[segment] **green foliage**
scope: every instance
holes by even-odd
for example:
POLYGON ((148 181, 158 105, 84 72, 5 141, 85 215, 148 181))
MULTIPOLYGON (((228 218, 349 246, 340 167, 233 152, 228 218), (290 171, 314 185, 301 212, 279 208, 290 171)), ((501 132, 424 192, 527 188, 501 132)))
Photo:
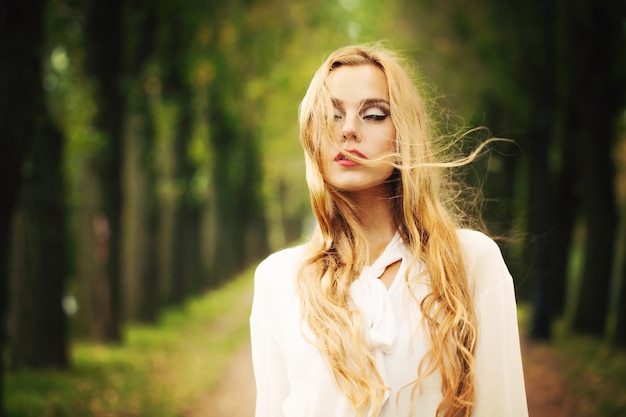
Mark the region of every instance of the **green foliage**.
POLYGON ((181 308, 168 310, 157 327, 128 326, 124 346, 105 346, 82 342, 75 343, 73 349, 73 369, 68 371, 24 371, 6 374, 5 396, 8 416, 17 417, 79 417, 97 415, 169 417, 182 414, 196 403, 200 395, 209 391, 222 371, 229 357, 247 337, 252 275, 251 269, 223 287, 188 302, 181 308))
POLYGON ((156 167, 156 171, 159 175, 157 183, 157 195, 162 199, 166 201, 173 201, 177 199, 181 193, 180 184, 176 184, 174 153, 173 149, 174 145, 173 140, 175 136, 174 130, 178 109, 175 105, 164 101, 159 98, 154 98, 151 103, 151 111, 155 122, 154 129, 155 134, 154 161, 156 167))

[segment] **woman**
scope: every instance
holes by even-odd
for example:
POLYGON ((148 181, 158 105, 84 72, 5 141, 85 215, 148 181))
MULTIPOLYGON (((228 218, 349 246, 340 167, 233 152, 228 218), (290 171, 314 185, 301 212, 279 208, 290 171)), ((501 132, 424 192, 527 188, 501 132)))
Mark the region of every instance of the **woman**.
POLYGON ((307 244, 275 253, 259 264, 255 276, 255 292, 251 318, 252 349, 257 391, 256 417, 434 416, 527 416, 527 410, 512 280, 496 244, 482 233, 461 229, 444 203, 441 169, 459 165, 464 161, 446 164, 435 161, 431 134, 425 105, 406 70, 392 53, 373 45, 345 47, 331 54, 315 75, 299 108, 300 134, 306 157, 306 176, 318 229, 307 244))

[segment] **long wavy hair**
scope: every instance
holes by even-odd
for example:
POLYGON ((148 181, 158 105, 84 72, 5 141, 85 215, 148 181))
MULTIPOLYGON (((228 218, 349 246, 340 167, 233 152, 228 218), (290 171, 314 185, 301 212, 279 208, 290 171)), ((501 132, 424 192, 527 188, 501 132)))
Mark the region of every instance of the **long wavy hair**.
POLYGON ((369 249, 356 207, 348 195, 330 186, 324 176, 321 150, 323 142, 338 140, 333 132, 333 105, 326 83, 327 75, 340 66, 373 65, 383 70, 387 80, 391 115, 396 131, 395 154, 383 160, 363 163, 392 163, 395 171, 389 179, 393 220, 402 238, 412 253, 406 278, 410 289, 417 279, 409 273, 417 263, 423 263, 432 291, 424 298, 416 301, 421 309, 430 340, 431 349, 419 364, 411 394, 412 400, 425 378, 438 371, 441 377, 443 399, 437 410, 438 417, 470 416, 475 396, 475 375, 474 354, 477 337, 476 315, 456 231, 459 226, 455 210, 446 203, 448 187, 445 172, 448 168, 463 165, 474 158, 479 150, 468 157, 447 162, 437 160, 441 147, 435 149, 433 135, 425 101, 417 90, 412 71, 405 60, 378 44, 344 47, 332 53, 315 74, 299 108, 300 138, 305 152, 306 172, 312 207, 318 226, 308 245, 308 254, 299 271, 297 285, 301 300, 303 318, 315 336, 315 342, 329 362, 336 382, 358 413, 376 415, 381 409, 387 387, 376 369, 373 355, 364 342, 362 314, 349 302, 349 288, 366 264, 369 249))

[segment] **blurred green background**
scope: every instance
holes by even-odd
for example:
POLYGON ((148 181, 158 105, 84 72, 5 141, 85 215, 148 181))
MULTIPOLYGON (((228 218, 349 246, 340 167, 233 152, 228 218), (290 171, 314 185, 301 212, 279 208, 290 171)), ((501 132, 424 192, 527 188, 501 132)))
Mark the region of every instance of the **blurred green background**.
MULTIPOLYGON (((484 189, 480 207, 490 232, 498 239, 515 280, 519 303, 524 307, 523 332, 535 340, 591 340, 604 369, 623 355, 626 333, 626 3, 612 0, 499 1, 493 0, 266 0, 36 0, 29 2, 2 2, 0 8, 0 273, 3 411, 5 415, 62 416, 107 415, 181 415, 171 401, 185 402, 211 383, 181 372, 180 395, 148 384, 151 376, 138 371, 170 359, 170 366, 195 369, 189 358, 213 354, 207 366, 225 361, 220 355, 246 338, 240 326, 248 306, 233 288, 249 291, 249 268, 270 252, 303 239, 311 224, 302 153, 298 140, 297 107, 314 72, 330 51, 347 44, 382 40, 417 63, 419 81, 442 134, 486 125, 491 135, 513 139, 515 143, 500 143, 461 176, 468 185, 484 189), (227 343, 216 346, 194 326, 234 310, 242 312, 227 343), (194 354, 168 351, 181 337, 192 345, 197 337, 194 354)), ((626 402, 623 394, 604 407, 607 415, 620 415, 626 402)), ((465 140, 465 152, 483 138, 481 133, 465 140)), ((626 384, 623 361, 619 372, 611 384, 626 384)))

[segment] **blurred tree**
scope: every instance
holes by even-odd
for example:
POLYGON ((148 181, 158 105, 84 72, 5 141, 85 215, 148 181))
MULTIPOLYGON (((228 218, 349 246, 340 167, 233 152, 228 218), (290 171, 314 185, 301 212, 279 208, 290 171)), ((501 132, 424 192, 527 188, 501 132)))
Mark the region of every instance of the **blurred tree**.
POLYGON ((173 178, 176 189, 170 247, 172 254, 170 286, 167 302, 179 304, 190 295, 198 292, 204 288, 202 279, 205 275, 200 257, 201 241, 200 225, 202 219, 203 201, 195 196, 193 190, 193 182, 197 168, 190 157, 190 147, 193 129, 193 94, 189 80, 189 53, 197 28, 197 3, 186 1, 162 0, 159 4, 159 61, 162 72, 162 98, 166 104, 176 108, 172 129, 173 171, 173 178))
POLYGON ((550 339, 553 309, 552 278, 550 274, 550 263, 553 237, 551 231, 554 220, 552 208, 549 156, 553 141, 555 110, 555 93, 553 82, 555 49, 554 40, 554 29, 555 11, 553 2, 529 1, 518 3, 518 24, 515 30, 521 30, 530 35, 519 41, 520 54, 527 65, 526 71, 521 71, 521 83, 526 87, 532 103, 528 125, 524 134, 524 144, 529 153, 529 225, 528 232, 531 237, 529 255, 531 267, 530 273, 532 285, 533 316, 531 326, 531 336, 538 339, 550 339))
MULTIPOLYGON (((4 351, 7 334, 9 307, 8 303, 10 247, 13 214, 17 204, 21 183, 22 158, 33 136, 34 126, 31 122, 31 108, 39 87, 36 68, 41 64, 36 46, 41 40, 42 35, 37 13, 30 10, 32 6, 35 10, 42 9, 42 4, 29 5, 13 2, 1 2, 0 7, 0 49, 0 124, 2 142, 2 152, 0 152, 0 183, 3 195, 0 207, 0 348, 4 351), (14 36, 23 39, 21 43, 13 42, 14 36)), ((0 360, 0 416, 4 416, 4 396, 3 381, 5 362, 4 355, 0 360)))
POLYGON ((106 145, 106 136, 91 127, 98 108, 92 80, 85 74, 84 15, 83 5, 70 0, 49 0, 46 16, 47 36, 46 51, 50 56, 45 69, 44 82, 49 108, 67 140, 64 152, 65 178, 68 188, 67 198, 69 225, 72 244, 70 248, 70 277, 67 290, 68 298, 75 297, 75 306, 70 312, 73 337, 94 337, 95 329, 102 328, 101 322, 102 300, 108 292, 106 274, 109 232, 107 219, 103 214, 103 194, 95 167, 94 161, 106 145))
MULTIPOLYGON (((220 82, 209 85, 209 94, 208 118, 210 129, 210 142, 213 155, 211 171, 215 221, 212 235, 214 263, 211 272, 211 276, 215 283, 223 281, 233 273, 262 254, 265 250, 263 227, 265 219, 260 191, 262 182, 262 174, 258 161, 259 157, 254 130, 256 128, 246 116, 245 108, 238 108, 234 98, 243 96, 239 86, 245 85, 245 75, 237 71, 236 50, 219 52, 214 58, 217 62, 216 69, 216 77, 220 82), (256 234, 257 239, 249 239, 256 234)), ((227 22, 225 27, 221 27, 223 48, 232 48, 226 31, 237 30, 233 22, 227 22)))
POLYGON ((105 272, 96 276, 98 280, 94 286, 94 333, 97 340, 117 342, 122 340, 121 323, 121 298, 120 258, 122 194, 121 187, 123 136, 123 126, 125 110, 125 103, 122 92, 123 58, 123 0, 91 0, 85 3, 85 41, 87 57, 86 68, 96 81, 98 110, 94 123, 96 128, 103 133, 106 141, 104 147, 92 162, 102 191, 101 212, 97 218, 99 238, 105 272))
POLYGON ((567 121, 573 142, 578 144, 582 165, 582 184, 584 191, 585 251, 583 268, 580 286, 577 292, 576 309, 572 321, 573 328, 578 331, 600 335, 604 334, 614 254, 614 246, 617 221, 614 180, 615 174, 611 152, 616 135, 617 120, 625 105, 626 88, 623 62, 626 49, 624 26, 626 7, 623 2, 605 1, 580 1, 573 4, 569 3, 562 10, 570 16, 566 32, 570 41, 566 50, 570 76, 568 90, 567 121))
MULTIPOLYGON (((68 271, 66 237, 66 217, 65 185, 63 175, 63 136, 53 122, 47 108, 43 86, 42 51, 45 43, 44 20, 46 2, 38 1, 27 6, 15 4, 3 8, 2 65, 2 119, 3 136, 7 141, 8 155, 16 159, 6 162, 7 179, 16 183, 7 184, 8 201, 1 206, 11 209, 15 206, 15 193, 21 181, 21 193, 12 231, 10 329, 10 361, 13 368, 29 367, 34 368, 67 367, 68 361, 66 318, 62 308, 64 284, 68 271), (21 43, 9 41, 17 36, 21 43)), ((2 233, 9 230, 3 225, 2 233)), ((6 251, 1 256, 6 260, 6 251)))
MULTIPOLYGON (((619 214, 614 262, 611 284, 607 323, 607 340, 611 345, 626 348, 626 118, 623 117, 617 127, 619 134, 618 141, 614 148, 616 171, 616 193, 618 202, 619 214)), ((626 69, 626 56, 621 65, 626 69)))
POLYGON ((149 103, 150 90, 154 88, 151 83, 152 75, 150 69, 154 64, 156 51, 158 22, 157 17, 158 2, 142 0, 130 0, 124 3, 123 16, 124 26, 123 35, 123 58, 122 79, 126 90, 125 105, 123 147, 122 204, 123 209, 122 228, 121 288, 124 319, 134 321, 153 322, 157 319, 160 306, 158 291, 157 254, 157 223, 159 209, 157 197, 157 178, 154 160, 155 146, 154 134, 155 130, 149 103))
POLYGON ((622 206, 621 215, 621 223, 617 233, 614 269, 612 274, 611 293, 608 308, 607 328, 606 330, 608 342, 612 345, 617 347, 626 348, 626 206, 622 206))

